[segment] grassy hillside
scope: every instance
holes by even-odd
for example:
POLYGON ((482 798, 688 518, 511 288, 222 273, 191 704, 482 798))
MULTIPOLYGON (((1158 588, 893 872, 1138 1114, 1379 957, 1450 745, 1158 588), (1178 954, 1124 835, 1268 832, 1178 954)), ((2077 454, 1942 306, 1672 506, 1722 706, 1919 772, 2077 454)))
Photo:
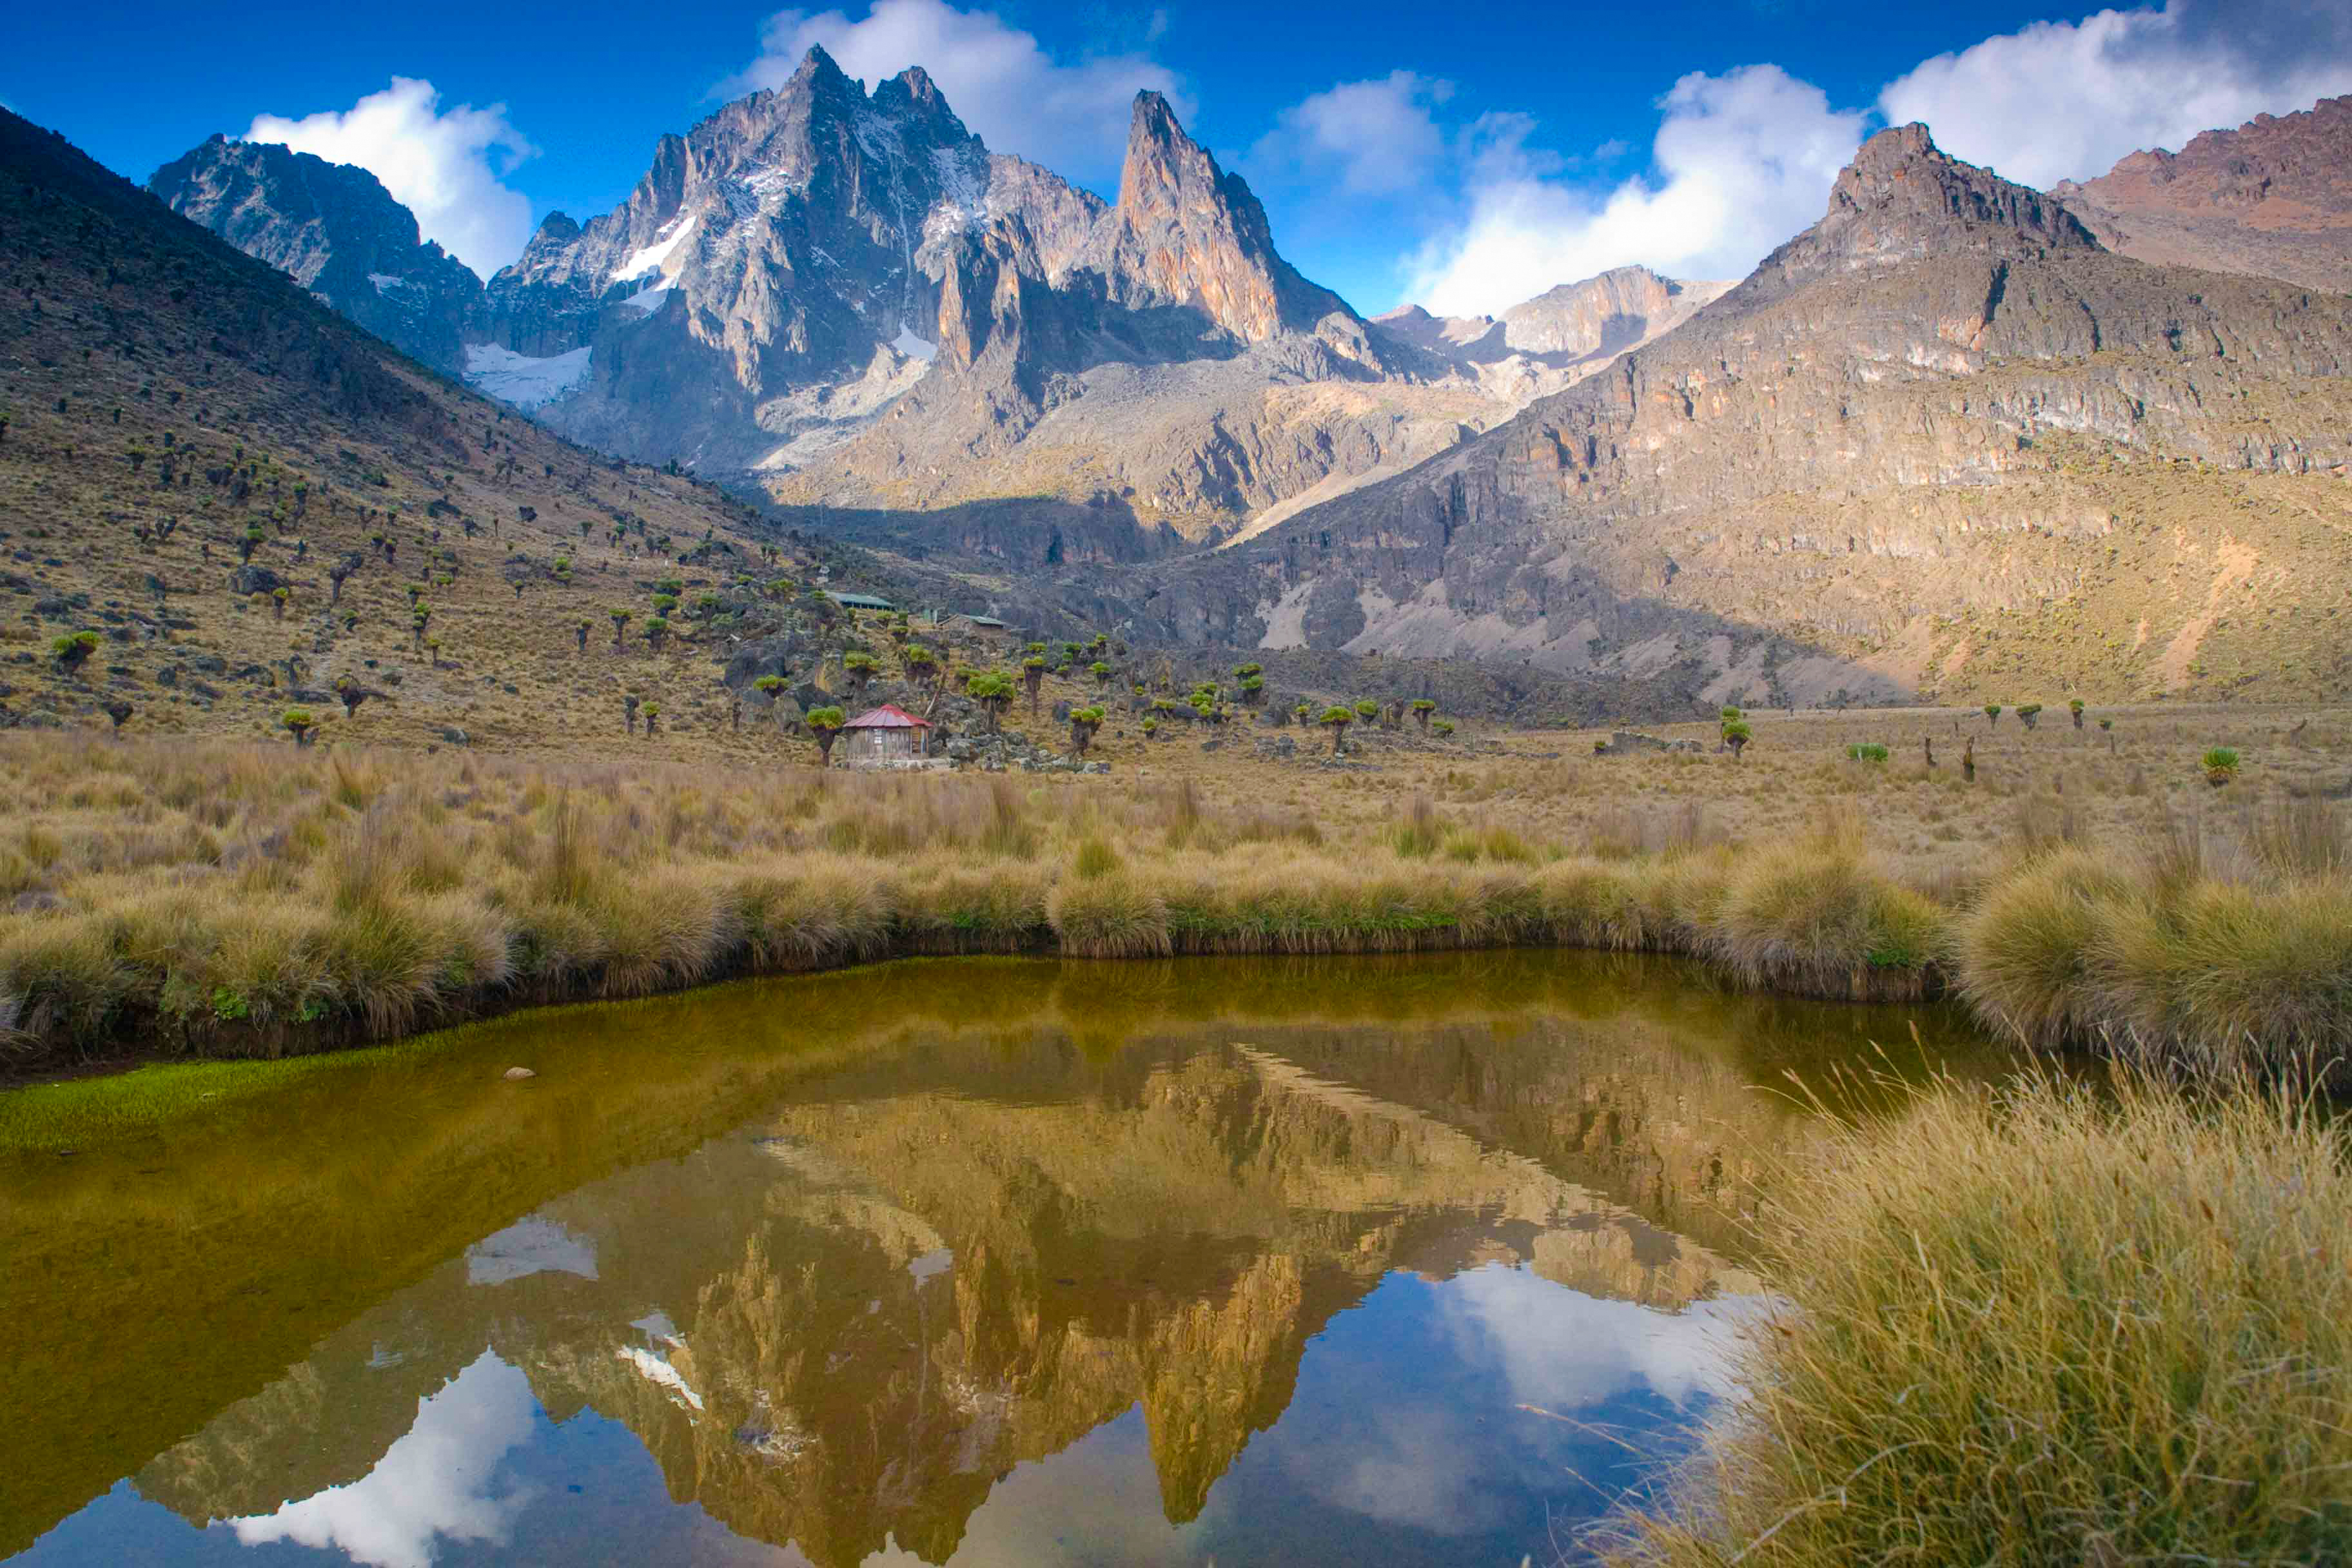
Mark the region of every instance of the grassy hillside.
POLYGON ((333 733, 373 742, 437 744, 454 728, 479 745, 571 747, 586 736, 621 738, 624 693, 662 704, 666 748, 735 746, 711 654, 724 631, 693 606, 706 591, 744 599, 737 577, 806 579, 827 551, 793 542, 710 487, 597 457, 405 359, 37 127, 0 116, 0 723, 106 728, 110 705, 129 705, 128 731, 279 734, 286 709, 303 705, 333 733), (658 579, 679 577, 682 604, 658 649, 645 637, 658 579), (56 639, 89 630, 99 641, 75 669, 55 657, 56 639), (375 692, 347 721, 331 687, 343 676, 375 692), (609 609, 634 612, 619 650, 609 609), (417 628, 411 586, 430 617, 417 628))

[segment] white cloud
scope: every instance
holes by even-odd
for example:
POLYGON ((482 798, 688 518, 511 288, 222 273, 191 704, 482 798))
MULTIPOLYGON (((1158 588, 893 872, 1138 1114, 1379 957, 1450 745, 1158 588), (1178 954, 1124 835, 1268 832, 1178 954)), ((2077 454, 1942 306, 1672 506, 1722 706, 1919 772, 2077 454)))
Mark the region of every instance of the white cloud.
POLYGON ((2236 127, 2256 114, 2308 108, 2319 97, 2352 89, 2352 6, 2267 0, 2256 6, 2219 0, 2171 0, 2160 9, 2102 10, 2077 22, 2045 22, 1927 60, 1884 89, 1879 105, 1890 122, 1925 121, 1945 151, 2036 187, 2098 174, 2132 150, 2159 146, 2176 150, 2202 130, 2236 127))
POLYGON ((1447 152, 1447 139, 1431 110, 1453 97, 1454 84, 1401 68, 1384 79, 1342 83, 1310 96, 1280 112, 1276 129, 1262 138, 1250 153, 1253 163, 1275 163, 1297 169, 1319 180, 1335 178, 1345 192, 1357 195, 1390 195, 1416 187, 1431 178, 1447 152))
POLYGON ((504 1546, 513 1521, 533 1495, 524 1489, 492 1496, 490 1487, 506 1453, 530 1440, 535 1400, 522 1373, 487 1352, 438 1392, 420 1401, 415 1421, 362 1479, 284 1504, 273 1514, 228 1521, 238 1541, 249 1546, 287 1540, 320 1550, 340 1548, 353 1563, 375 1568, 431 1568, 437 1538, 504 1546))
POLYGON ((772 15, 762 26, 761 57, 719 89, 730 93, 779 86, 796 69, 811 46, 821 46, 847 74, 872 86, 911 66, 923 66, 963 122, 995 151, 1014 153, 1076 178, 1097 178, 1116 171, 1121 160, 1133 96, 1143 88, 1163 92, 1181 117, 1192 110, 1173 72, 1139 53, 1119 53, 1060 63, 1047 54, 1034 37, 986 10, 960 10, 940 0, 875 0, 865 17, 854 21, 845 11, 785 10, 772 15))
POLYGON ((421 233, 485 278, 520 255, 532 231, 530 202, 503 183, 504 176, 538 150, 507 121, 505 106, 439 108, 439 95, 428 80, 394 77, 386 90, 363 97, 348 110, 320 112, 297 120, 265 114, 255 119, 243 140, 281 143, 333 162, 358 165, 373 173, 391 195, 415 213, 421 233))
POLYGON ((1522 114, 1488 114, 1473 125, 1468 144, 1465 217, 1421 248, 1411 263, 1413 297, 1439 314, 1492 314, 1558 285, 1622 265, 1640 263, 1682 278, 1738 278, 1775 246, 1820 217, 1831 184, 1863 137, 1866 113, 1832 109, 1823 91, 1770 65, 1756 65, 1714 76, 1696 72, 1680 79, 1660 102, 1665 114, 1651 150, 1655 171, 1598 193, 1560 179, 1567 161, 1528 146, 1536 123, 1522 114))

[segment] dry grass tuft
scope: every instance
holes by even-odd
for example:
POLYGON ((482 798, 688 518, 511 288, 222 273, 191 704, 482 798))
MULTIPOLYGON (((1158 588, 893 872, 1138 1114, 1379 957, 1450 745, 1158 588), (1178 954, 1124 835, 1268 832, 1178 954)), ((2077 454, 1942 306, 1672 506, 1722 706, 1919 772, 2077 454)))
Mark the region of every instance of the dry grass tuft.
POLYGON ((1764 1216, 1769 1276, 1786 1306, 1743 1330, 1736 1365, 1743 1399, 1727 1406, 1668 1510, 1616 1525, 1603 1556, 1627 1568, 1867 1563, 2321 1563, 2352 1556, 2352 1279, 2336 1256, 2352 1186, 2343 1134, 2308 1106, 2252 1090, 2207 1100, 2131 1080, 2114 1098, 2040 1078, 1998 1091, 1945 1082, 1892 1127, 1847 1128, 1764 1216))

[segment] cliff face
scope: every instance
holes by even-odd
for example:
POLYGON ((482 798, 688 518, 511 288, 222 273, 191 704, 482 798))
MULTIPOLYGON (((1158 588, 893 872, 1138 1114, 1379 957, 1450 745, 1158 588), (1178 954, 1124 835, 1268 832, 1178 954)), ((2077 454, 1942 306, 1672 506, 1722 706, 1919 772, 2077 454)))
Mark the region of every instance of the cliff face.
POLYGON ((2272 283, 2158 268, 2110 254, 2052 201, 1944 156, 1916 126, 1874 137, 1839 181, 1827 216, 1681 330, 1410 473, 1309 510, 1211 562, 1172 566, 1151 609, 1160 628, 1199 639, 1398 653, 1498 656, 1562 669, 1627 670, 1696 656, 1717 672, 1706 700, 1970 691, 2015 669, 2109 694, 2182 689, 2243 675, 2326 683, 2326 669, 2281 670, 2235 594, 2264 616, 2324 615, 2344 599, 2352 301, 2272 283))
POLYGON ((2097 179, 2060 184, 2052 193, 2095 230, 2110 249, 2152 263, 2280 278, 2333 292, 2352 292, 2352 95, 2321 100, 2310 110, 2281 116, 2262 115, 2237 129, 2208 131, 2175 153, 2159 149, 2132 153, 2097 179))
POLYGON ((430 242, 421 242, 415 219, 369 172, 274 145, 236 142, 216 136, 154 174, 147 188, 173 209, 288 275, 319 300, 417 360, 453 374, 464 367, 463 343, 484 330, 484 289, 472 272, 430 242))

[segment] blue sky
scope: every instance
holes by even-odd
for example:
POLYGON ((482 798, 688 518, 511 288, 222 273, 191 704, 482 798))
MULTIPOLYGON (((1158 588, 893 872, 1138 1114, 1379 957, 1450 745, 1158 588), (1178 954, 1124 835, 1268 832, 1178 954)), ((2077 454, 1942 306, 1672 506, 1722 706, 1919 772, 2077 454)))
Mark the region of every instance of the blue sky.
POLYGON ((1610 265, 1640 261, 1682 276, 1734 276, 1820 213, 1832 178, 1863 134, 1891 119, 1925 118, 1948 150, 2036 184, 2101 172, 2123 153, 2352 89, 2352 6, 2342 0, 2193 0, 2095 13, 2045 5, 1897 5, 1825 0, 1597 6, 1171 4, 1162 7, 860 0, 834 10, 775 10, 757 5, 422 1, 321 12, 270 0, 213 8, 114 0, 104 7, 19 6, 0 72, 0 100, 138 180, 215 131, 281 140, 373 169, 459 257, 487 274, 513 257, 539 216, 558 206, 583 219, 623 200, 661 132, 685 129, 730 96, 781 75, 815 40, 870 83, 907 64, 923 64, 991 147, 1032 157, 1110 196, 1134 89, 1166 90, 1198 137, 1260 191, 1286 256, 1369 313, 1413 298, 1452 311, 1488 310, 1610 265))

